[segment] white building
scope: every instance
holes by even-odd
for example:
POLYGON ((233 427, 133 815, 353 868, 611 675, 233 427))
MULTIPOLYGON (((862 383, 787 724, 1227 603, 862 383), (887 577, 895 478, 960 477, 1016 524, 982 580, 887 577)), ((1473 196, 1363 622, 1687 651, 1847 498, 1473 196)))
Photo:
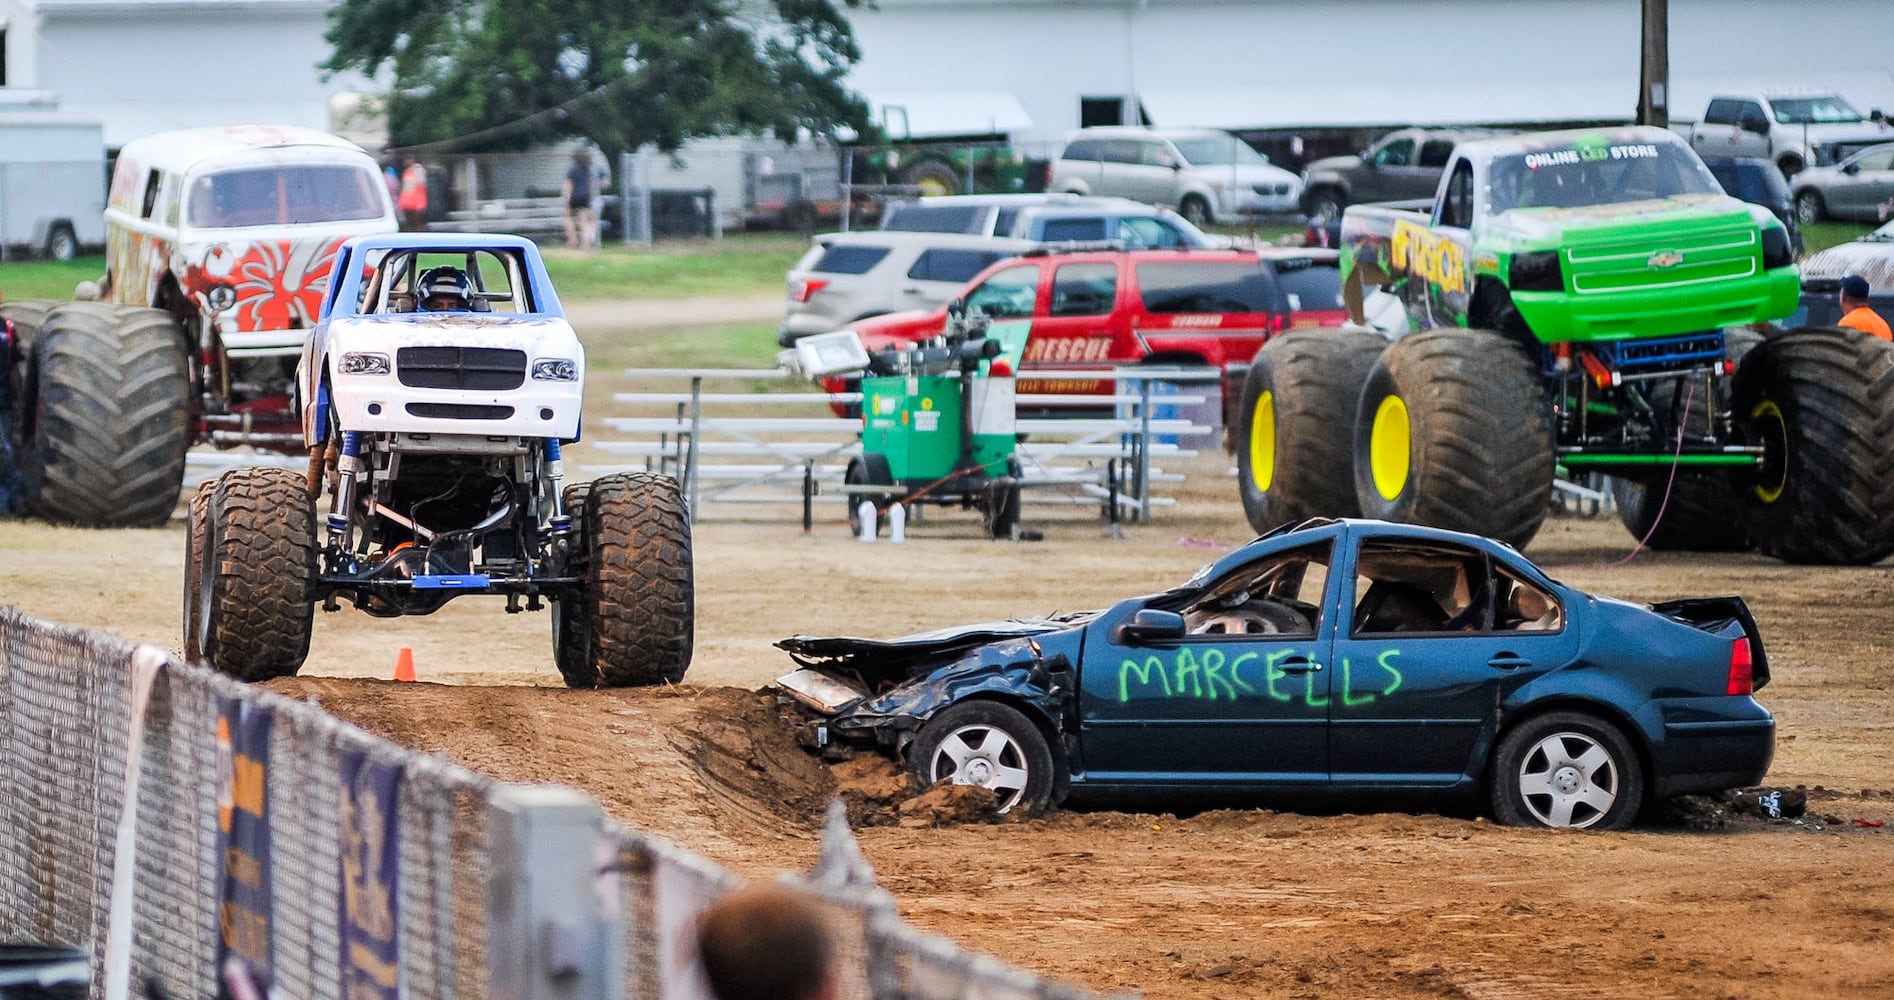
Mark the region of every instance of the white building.
POLYGON ((254 122, 331 129, 331 99, 370 88, 360 76, 346 73, 325 81, 318 67, 332 52, 323 37, 332 0, 0 0, 0 99, 9 91, 51 92, 63 112, 101 120, 107 145, 115 148, 140 135, 176 128, 254 122))
MULTIPOLYGON (((1081 124, 1116 124, 1132 98, 1156 126, 1207 126, 1243 130, 1431 124, 1630 120, 1637 104, 1641 10, 1640 0, 878 0, 876 9, 849 12, 863 56, 851 79, 897 136, 904 120, 914 137, 1000 130, 1028 144, 1053 142, 1081 124)), ((1893 2, 1874 0, 1669 0, 1669 54, 1673 119, 1697 119, 1712 91, 1732 86, 1815 85, 1835 88, 1860 106, 1894 109, 1893 2)))
MULTIPOLYGON (((851 80, 896 135, 1007 134, 1028 145, 1049 146, 1079 124, 1119 121, 1129 103, 1161 126, 1203 125, 1241 130, 1630 119, 1637 100, 1640 0, 881 0, 848 12, 864 55, 851 80)), ((55 92, 62 110, 102 119, 109 145, 165 128, 256 121, 330 127, 332 102, 373 87, 350 74, 323 81, 325 15, 336 0, 0 0, 0 92, 55 92)), ((1810 84, 1833 87, 1863 107, 1894 108, 1893 3, 1883 0, 1670 0, 1671 114, 1681 120, 1697 118, 1711 90, 1738 85, 1810 84)))

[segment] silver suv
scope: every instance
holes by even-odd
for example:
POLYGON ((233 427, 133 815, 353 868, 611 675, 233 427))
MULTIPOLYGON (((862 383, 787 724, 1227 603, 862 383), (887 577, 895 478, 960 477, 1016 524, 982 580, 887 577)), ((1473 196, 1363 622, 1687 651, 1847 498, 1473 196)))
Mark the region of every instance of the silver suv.
POLYGON ((951 299, 972 278, 989 265, 1039 245, 1033 241, 991 236, 930 232, 870 231, 818 235, 807 254, 787 273, 787 312, 779 332, 779 344, 790 347, 799 336, 834 331, 856 320, 889 312, 931 309, 951 299))
POLYGON ((1243 216, 1296 213, 1302 183, 1295 173, 1273 166, 1266 157, 1228 133, 1215 130, 1167 130, 1114 126, 1083 129, 1072 134, 1052 169, 1048 187, 1055 191, 1079 194, 1116 196, 1174 208, 1194 225, 1233 221, 1243 216))

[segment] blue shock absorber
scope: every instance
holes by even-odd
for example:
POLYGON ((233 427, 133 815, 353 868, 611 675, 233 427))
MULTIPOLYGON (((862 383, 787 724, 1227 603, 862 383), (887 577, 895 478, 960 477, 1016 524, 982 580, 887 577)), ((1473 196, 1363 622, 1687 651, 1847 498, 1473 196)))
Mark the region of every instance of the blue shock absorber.
POLYGON ((551 489, 550 499, 552 514, 550 521, 551 532, 563 535, 571 530, 571 519, 563 505, 563 468, 561 444, 557 438, 548 438, 543 440, 546 470, 551 489))
POLYGON ((340 539, 347 530, 356 478, 361 470, 360 452, 365 435, 361 432, 346 431, 342 433, 341 452, 337 462, 338 480, 332 507, 327 519, 327 525, 330 535, 340 539))

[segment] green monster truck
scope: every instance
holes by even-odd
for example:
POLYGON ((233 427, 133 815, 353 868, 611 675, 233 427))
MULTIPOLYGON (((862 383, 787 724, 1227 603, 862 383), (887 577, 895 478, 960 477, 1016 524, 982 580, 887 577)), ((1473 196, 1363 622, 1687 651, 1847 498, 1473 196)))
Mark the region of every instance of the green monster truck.
POLYGON ((1804 328, 1763 336, 1747 328, 1789 315, 1799 286, 1786 231, 1764 210, 1727 197, 1683 139, 1663 129, 1633 127, 1526 135, 1464 143, 1456 149, 1432 206, 1352 206, 1342 223, 1344 297, 1357 330, 1295 332, 1264 345, 1246 376, 1235 444, 1244 510, 1257 531, 1315 515, 1360 515, 1472 531, 1524 546, 1543 524, 1557 470, 1600 470, 1615 477, 1621 517, 1634 534, 1661 549, 1760 550, 1793 562, 1866 564, 1894 553, 1894 355, 1886 343, 1848 329, 1804 328), (1394 329, 1368 333, 1368 314, 1395 314, 1394 329))

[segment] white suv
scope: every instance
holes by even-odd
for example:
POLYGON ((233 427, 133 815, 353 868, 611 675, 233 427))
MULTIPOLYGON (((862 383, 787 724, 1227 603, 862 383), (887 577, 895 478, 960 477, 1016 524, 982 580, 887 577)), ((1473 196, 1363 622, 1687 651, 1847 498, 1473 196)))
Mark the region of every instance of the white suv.
POLYGON ((817 235, 811 248, 787 275, 787 309, 778 340, 785 348, 804 335, 834 331, 858 319, 898 311, 931 309, 951 299, 969 280, 991 264, 1039 245, 1031 240, 937 232, 869 231, 817 235))
POLYGON ((1231 221, 1244 216, 1296 213, 1301 190, 1299 176, 1270 164, 1267 158, 1230 134, 1215 130, 1164 130, 1115 126, 1087 128, 1071 134, 1051 172, 1049 188, 1059 192, 1127 197, 1141 202, 1171 206, 1195 225, 1231 221))

